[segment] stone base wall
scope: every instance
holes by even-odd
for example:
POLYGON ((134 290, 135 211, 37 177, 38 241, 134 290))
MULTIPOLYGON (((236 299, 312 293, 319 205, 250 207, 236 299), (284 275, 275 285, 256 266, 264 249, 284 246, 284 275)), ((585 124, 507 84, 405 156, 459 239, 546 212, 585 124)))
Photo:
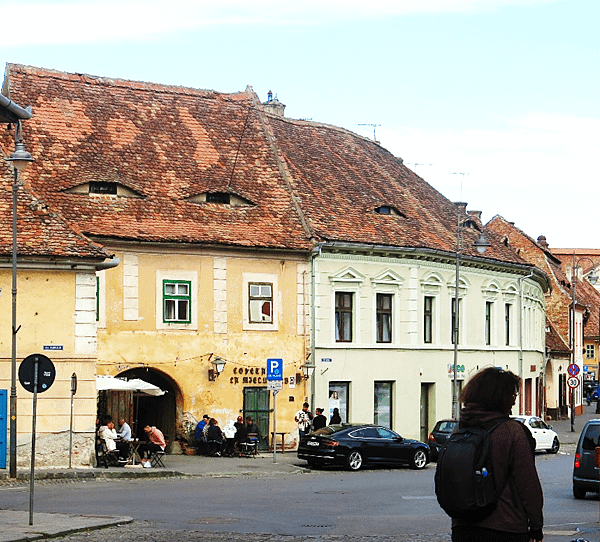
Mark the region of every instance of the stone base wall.
MULTIPOLYGON (((69 468, 69 431, 60 433, 40 435, 36 436, 36 445, 35 468, 69 468)), ((71 463, 73 468, 93 467, 95 462, 95 439, 93 433, 73 433, 71 463)), ((19 435, 19 444, 17 448, 17 469, 31 468, 31 435, 27 442, 23 442, 26 437, 19 435)), ((7 456, 9 451, 7 448, 7 456)))

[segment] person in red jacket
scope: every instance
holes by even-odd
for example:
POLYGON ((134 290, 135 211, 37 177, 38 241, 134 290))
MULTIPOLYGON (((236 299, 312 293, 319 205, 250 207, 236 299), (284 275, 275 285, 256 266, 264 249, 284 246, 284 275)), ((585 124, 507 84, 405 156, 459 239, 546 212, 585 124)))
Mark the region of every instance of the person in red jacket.
POLYGON ((543 538, 543 494, 536 467, 531 435, 525 432, 529 430, 519 422, 508 418, 518 396, 521 379, 515 373, 491 366, 478 372, 468 382, 460 394, 460 402, 464 405, 460 412, 460 421, 466 425, 478 425, 500 417, 508 419, 490 433, 492 462, 496 488, 503 488, 494 512, 479 523, 469 523, 453 519, 452 524, 452 542, 540 542, 543 538))

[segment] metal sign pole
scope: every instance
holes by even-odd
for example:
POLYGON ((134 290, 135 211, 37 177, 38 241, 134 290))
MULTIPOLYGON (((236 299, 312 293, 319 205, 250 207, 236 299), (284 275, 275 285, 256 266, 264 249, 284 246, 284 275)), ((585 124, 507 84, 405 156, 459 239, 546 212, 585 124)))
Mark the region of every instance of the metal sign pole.
POLYGON ((35 463, 36 428, 37 397, 38 377, 39 364, 37 356, 34 359, 33 384, 33 404, 32 427, 31 461, 30 470, 30 482, 29 517, 29 525, 33 525, 33 515, 34 493, 35 463))
POLYGON ((275 389, 273 391, 273 448, 273 463, 276 463, 276 448, 277 444, 276 419, 276 396, 279 390, 275 389))
POLYGON ((69 452, 69 469, 73 468, 72 467, 72 458, 73 436, 73 429, 74 407, 74 396, 76 392, 77 386, 77 378, 76 373, 73 373, 71 379, 71 400, 70 423, 70 429, 69 452))

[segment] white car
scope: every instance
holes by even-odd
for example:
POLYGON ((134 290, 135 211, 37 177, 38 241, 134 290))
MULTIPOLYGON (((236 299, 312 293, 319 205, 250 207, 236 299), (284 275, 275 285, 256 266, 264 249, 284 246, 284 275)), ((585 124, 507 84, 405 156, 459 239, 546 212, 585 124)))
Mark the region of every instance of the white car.
POLYGON ((559 439, 557 433, 547 424, 540 418, 536 416, 519 415, 510 417, 524 424, 531 432, 536 442, 536 452, 543 451, 554 454, 558 452, 560 447, 559 439))

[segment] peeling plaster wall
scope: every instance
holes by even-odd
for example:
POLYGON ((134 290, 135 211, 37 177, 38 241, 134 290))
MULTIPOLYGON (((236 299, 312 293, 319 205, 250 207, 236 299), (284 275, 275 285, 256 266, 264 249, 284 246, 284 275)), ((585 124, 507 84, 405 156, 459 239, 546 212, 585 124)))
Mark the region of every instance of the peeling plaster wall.
POLYGON ((127 261, 137 261, 137 293, 132 287, 131 274, 118 269, 104 272, 105 298, 99 302, 106 307, 106 327, 99 330, 99 374, 117 374, 130 369, 145 367, 159 371, 173 380, 182 392, 176 405, 178 420, 199 420, 205 412, 216 417, 222 425, 235 418, 243 411, 244 388, 257 387, 266 388, 266 359, 275 357, 284 359, 284 386, 277 398, 277 430, 291 433, 295 428, 294 415, 309 393, 307 382, 294 384, 308 350, 307 323, 308 307, 307 264, 302 258, 266 256, 231 251, 212 254, 204 251, 163 250, 159 253, 149 249, 140 248, 136 253, 126 249, 127 261), (163 322, 160 284, 164 278, 188 280, 192 286, 191 298, 192 314, 190 324, 171 324, 163 322), (273 300, 274 324, 244 324, 248 313, 247 300, 248 276, 265 279, 274 285, 273 300), (140 313, 136 321, 123 318, 122 306, 135 298, 140 313), (216 355, 226 360, 225 370, 211 382, 209 370, 216 355))
MULTIPOLYGON (((74 430, 78 435, 78 460, 82 465, 89 464, 88 449, 91 445, 92 454, 96 409, 95 358, 96 344, 95 302, 95 277, 93 272, 58 271, 49 266, 41 269, 20 269, 18 273, 17 324, 21 326, 17 334, 17 370, 23 358, 34 353, 42 353, 51 359, 56 369, 56 377, 52 386, 38 396, 36 428, 40 465, 58 467, 68 465, 68 436, 65 446, 64 435, 68 435, 71 407, 71 375, 77 373, 78 387, 74 400, 74 430), (45 346, 55 350, 43 350, 45 346)), ((11 356, 11 274, 9 269, 0 269, 0 389, 5 389, 10 397, 11 356)), ((32 395, 19 384, 17 372, 17 462, 19 467, 29 462, 28 444, 31 440, 32 420, 32 395)))

